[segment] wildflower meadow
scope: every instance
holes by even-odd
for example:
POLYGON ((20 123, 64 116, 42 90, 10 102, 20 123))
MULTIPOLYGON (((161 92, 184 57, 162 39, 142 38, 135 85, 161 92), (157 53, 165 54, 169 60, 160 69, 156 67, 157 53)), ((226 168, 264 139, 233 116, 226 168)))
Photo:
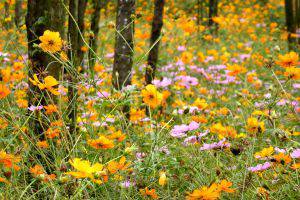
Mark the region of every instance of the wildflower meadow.
POLYGON ((150 0, 0 0, 0 195, 0 199, 108 199, 168 199, 204 200, 230 199, 300 200, 300 61, 300 0, 150 0))

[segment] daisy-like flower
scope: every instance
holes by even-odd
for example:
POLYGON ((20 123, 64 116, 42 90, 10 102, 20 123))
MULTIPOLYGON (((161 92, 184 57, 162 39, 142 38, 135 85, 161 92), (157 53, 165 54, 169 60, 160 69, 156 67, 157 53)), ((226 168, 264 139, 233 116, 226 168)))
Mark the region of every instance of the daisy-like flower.
POLYGON ((11 92, 9 89, 9 88, 2 84, 0 84, 0 99, 3 99, 8 96, 11 92))
POLYGON ((206 200, 215 200, 219 199, 220 195, 220 189, 216 183, 215 183, 208 187, 205 186, 199 189, 194 190, 192 193, 188 193, 188 197, 187 195, 186 200, 201 200, 199 199, 206 200))
POLYGON ((100 137, 96 139, 92 139, 88 140, 88 144, 94 148, 97 149, 110 149, 114 147, 114 143, 113 140, 110 139, 104 136, 100 136, 100 137))
POLYGON ((295 67, 297 64, 299 57, 297 53, 293 52, 290 52, 284 55, 280 55, 278 56, 279 60, 278 59, 277 64, 281 66, 282 67, 286 68, 291 67, 295 67))
POLYGON ((102 182, 102 180, 94 178, 100 176, 101 174, 104 178, 105 181, 106 179, 106 173, 103 168, 103 165, 99 163, 91 164, 90 161, 86 160, 82 160, 81 158, 75 158, 69 161, 72 166, 76 171, 72 171, 68 172, 65 173, 79 179, 84 178, 89 178, 96 183, 101 184, 102 182))
POLYGON ((55 95, 59 95, 61 93, 59 93, 57 88, 54 88, 54 86, 57 86, 59 84, 57 80, 52 76, 48 76, 44 78, 44 82, 43 83, 39 81, 39 80, 36 74, 34 74, 33 77, 33 79, 29 78, 30 81, 33 85, 38 86, 40 90, 42 90, 46 89, 50 92, 55 95))
POLYGON ((141 92, 143 99, 144 103, 151 107, 151 108, 155 108, 159 106, 161 103, 163 99, 163 98, 162 94, 158 91, 157 90, 155 86, 151 84, 150 84, 146 86, 146 88, 141 91, 141 92))
POLYGON ((59 32, 53 32, 49 30, 47 30, 42 34, 44 35, 39 37, 39 38, 41 42, 39 45, 40 49, 41 47, 43 51, 51 53, 55 53, 61 50, 63 45, 62 39, 61 38, 59 32))

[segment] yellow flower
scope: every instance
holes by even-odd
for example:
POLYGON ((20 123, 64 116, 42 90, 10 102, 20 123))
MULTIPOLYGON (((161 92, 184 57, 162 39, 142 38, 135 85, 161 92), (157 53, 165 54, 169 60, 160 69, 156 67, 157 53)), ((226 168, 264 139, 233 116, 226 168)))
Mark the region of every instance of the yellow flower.
POLYGON ((198 98, 194 101, 193 106, 199 107, 198 108, 201 110, 203 110, 207 108, 208 106, 208 104, 207 104, 205 99, 200 99, 198 98))
POLYGON ((299 80, 300 78, 300 68, 294 67, 287 67, 285 73, 284 71, 284 76, 290 79, 297 80, 299 80))
POLYGON ((145 110, 141 109, 139 109, 131 108, 130 113, 130 121, 132 122, 136 122, 144 118, 145 116, 145 110))
POLYGON ((167 181, 166 172, 162 171, 161 173, 160 171, 159 184, 159 185, 164 186, 165 185, 167 181))
POLYGON ((128 169, 128 168, 131 163, 129 162, 126 163, 126 157, 124 156, 122 156, 119 161, 119 162, 114 161, 114 160, 109 162, 107 167, 108 171, 112 174, 114 174, 119 171, 121 170, 125 170, 128 169))
POLYGON ((265 148, 259 152, 256 152, 254 156, 256 157, 254 158, 262 158, 269 157, 274 153, 274 149, 271 145, 269 148, 265 148))
POLYGON ((231 65, 227 66, 227 70, 231 71, 227 74, 229 75, 232 76, 235 76, 239 74, 247 72, 247 69, 245 67, 235 64, 233 65, 231 65))
POLYGON ((141 91, 143 98, 144 103, 145 103, 152 108, 154 108, 158 107, 161 103, 163 99, 163 97, 161 93, 157 91, 156 87, 154 85, 150 84, 146 86, 146 88, 141 91))
POLYGON ((92 165, 89 160, 83 160, 80 158, 74 158, 74 159, 69 161, 73 168, 77 170, 78 171, 74 171, 66 172, 66 174, 70 175, 76 178, 89 178, 96 183, 100 184, 103 182, 99 179, 95 179, 95 176, 101 175, 105 175, 106 173, 103 169, 103 165, 99 163, 96 163, 92 165))
POLYGON ((280 55, 278 56, 279 60, 278 62, 277 60, 277 64, 280 65, 280 66, 285 68, 290 67, 295 67, 297 64, 299 57, 297 53, 293 52, 289 52, 289 53, 284 55, 280 55))
POLYGON ((34 85, 39 87, 39 89, 44 90, 42 89, 46 89, 50 92, 55 95, 59 95, 58 89, 57 88, 53 88, 53 87, 58 85, 58 81, 53 77, 52 76, 48 76, 44 78, 44 83, 40 82, 38 79, 36 74, 34 74, 33 77, 33 79, 29 78, 30 82, 34 85))
POLYGON ((252 117, 247 119, 247 123, 246 127, 247 131, 251 133, 264 132, 265 128, 264 126, 264 122, 260 122, 256 119, 258 118, 254 118, 252 117))
POLYGON ((61 38, 59 32, 53 32, 49 30, 46 30, 43 35, 44 36, 40 36, 39 38, 41 42, 39 45, 40 48, 42 48, 42 50, 46 52, 55 53, 61 50, 63 43, 61 38))
POLYGON ((113 140, 106 138, 108 137, 103 136, 99 136, 99 138, 97 139, 92 139, 88 140, 88 144, 94 148, 97 149, 110 149, 114 147, 114 143, 113 140))
POLYGON ((215 200, 219 198, 220 196, 220 190, 219 186, 215 183, 208 187, 205 186, 199 189, 194 190, 192 193, 188 193, 188 196, 185 198, 188 200, 215 200))

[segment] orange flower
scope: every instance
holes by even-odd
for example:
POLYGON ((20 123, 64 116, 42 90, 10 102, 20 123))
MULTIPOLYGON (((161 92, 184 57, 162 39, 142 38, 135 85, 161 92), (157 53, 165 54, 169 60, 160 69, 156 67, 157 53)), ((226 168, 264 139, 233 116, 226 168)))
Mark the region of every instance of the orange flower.
POLYGON ((46 110, 45 114, 46 113, 47 114, 51 114, 55 112, 58 112, 57 107, 56 105, 50 104, 48 106, 44 106, 44 107, 46 110))
POLYGON ((227 75, 234 76, 238 76, 236 75, 241 74, 247 72, 247 69, 245 67, 235 64, 233 65, 231 65, 227 66, 227 70, 231 71, 227 73, 229 74, 227 75))
POLYGON ((146 88, 141 91, 141 92, 143 99, 144 103, 151 107, 151 108, 155 108, 159 106, 162 102, 163 98, 163 95, 158 91, 157 90, 155 86, 151 84, 150 84, 146 86, 146 88))
POLYGON ((30 168, 29 171, 35 178, 37 176, 45 173, 44 168, 40 165, 35 165, 35 166, 30 168))
POLYGON ((20 168, 20 167, 16 165, 19 161, 20 163, 21 158, 19 156, 15 156, 11 154, 8 154, 2 150, 0 152, 0 163, 2 163, 5 167, 10 168, 14 168, 12 169, 19 170, 20 168))
POLYGON ((291 169, 296 170, 300 168, 300 162, 298 163, 294 163, 291 167, 291 169))
POLYGON ((129 162, 126 163, 126 157, 124 156, 122 156, 119 161, 119 162, 114 161, 110 161, 108 164, 107 168, 109 172, 113 174, 121 170, 126 170, 131 163, 129 162))
POLYGON ((231 193, 235 192, 235 190, 229 187, 233 186, 232 185, 232 182, 230 182, 226 180, 222 180, 218 185, 218 186, 220 190, 221 191, 222 191, 226 192, 231 193))
POLYGON ((0 177, 0 182, 8 184, 10 182, 8 181, 4 178, 0 177))
POLYGON ((59 136, 60 131, 61 130, 57 129, 48 128, 48 129, 45 134, 47 138, 53 139, 54 138, 59 136))
POLYGON ((294 67, 287 67, 285 73, 284 71, 284 76, 290 79, 297 80, 299 80, 300 78, 300 68, 294 67))
POLYGON ((49 143, 48 145, 47 141, 38 141, 37 144, 38 147, 41 148, 48 148, 49 147, 49 143))
POLYGON ((2 84, 0 84, 0 99, 3 99, 8 96, 11 92, 9 89, 9 88, 2 84))
POLYGON ((280 55, 278 56, 279 60, 278 62, 277 60, 277 64, 280 65, 280 66, 285 68, 290 67, 295 67, 297 64, 299 57, 297 53, 293 52, 289 52, 289 53, 284 55, 280 55))
POLYGON ((280 153, 278 154, 273 156, 273 157, 276 161, 277 162, 283 164, 289 164, 292 160, 290 156, 288 155, 283 154, 285 153, 280 153))
POLYGON ((116 139, 119 141, 117 142, 122 142, 126 137, 126 135, 125 134, 121 134, 123 133, 119 130, 120 131, 115 132, 108 136, 107 137, 107 138, 112 140, 116 139))
POLYGON ((140 189, 140 193, 145 196, 148 196, 154 199, 158 199, 158 195, 156 193, 155 189, 151 189, 149 190, 147 186, 146 188, 142 189, 140 189))
POLYGON ((87 144, 88 143, 91 146, 96 149, 110 149, 114 147, 114 144, 112 140, 107 138, 108 137, 102 136, 101 136, 97 139, 92 139, 88 140, 87 144))
POLYGON ((188 193, 188 196, 185 198, 188 200, 217 200, 220 196, 220 190, 219 186, 215 183, 208 187, 205 186, 199 189, 194 190, 192 193, 188 193))
POLYGON ((136 122, 144 118, 145 116, 145 110, 141 109, 142 110, 131 108, 130 113, 130 121, 132 122, 136 122))

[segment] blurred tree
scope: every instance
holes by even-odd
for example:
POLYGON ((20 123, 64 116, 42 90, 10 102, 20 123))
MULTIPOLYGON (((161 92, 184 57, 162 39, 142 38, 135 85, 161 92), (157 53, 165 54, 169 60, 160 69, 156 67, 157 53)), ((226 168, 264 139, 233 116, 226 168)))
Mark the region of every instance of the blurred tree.
POLYGON ((218 25, 214 22, 213 18, 217 16, 218 14, 218 0, 209 0, 209 18, 208 25, 214 34, 215 32, 216 34, 218 27, 218 25))
POLYGON ((151 84, 155 76, 155 73, 157 65, 159 49, 159 45, 160 41, 161 31, 163 24, 163 16, 165 0, 155 0, 154 13, 154 15, 152 23, 152 28, 150 42, 150 51, 148 57, 148 65, 150 65, 146 68, 145 81, 146 79, 146 84, 151 84))
POLYGON ((300 44, 300 37, 299 39, 300 31, 300 1, 298 0, 285 0, 285 7, 286 19, 286 23, 288 34, 288 42, 289 50, 292 51, 300 52, 299 48, 300 44))
MULTIPOLYGON (((65 13, 63 4, 61 0, 28 0, 27 7, 26 23, 27 29, 28 49, 29 69, 28 76, 32 78, 34 74, 37 74, 38 78, 41 79, 45 77, 46 75, 50 75, 58 79, 61 70, 61 65, 56 62, 53 62, 53 60, 48 54, 44 52, 40 49, 34 45, 40 43, 39 38, 47 30, 58 31, 62 36, 64 32, 65 13)), ((41 140, 45 139, 45 132, 49 126, 48 121, 44 114, 40 114, 44 112, 42 109, 41 112, 27 113, 30 115, 29 120, 29 131, 38 136, 41 140)), ((47 105, 50 100, 48 92, 41 91, 38 87, 34 86, 30 81, 29 83, 29 92, 28 96, 29 100, 29 105, 37 106, 40 105, 47 105)), ((49 159, 49 157, 45 157, 45 159, 49 159)), ((55 99, 53 96, 52 100, 55 99)))
POLYGON ((84 20, 87 3, 87 0, 79 0, 78 5, 78 25, 81 35, 78 35, 78 46, 77 50, 78 60, 78 64, 81 65, 83 64, 84 52, 81 48, 84 47, 84 42, 82 36, 84 36, 85 29, 84 24, 84 20))
POLYGON ((118 0, 117 8, 116 25, 115 53, 114 53, 113 76, 113 85, 116 89, 121 90, 123 86, 131 85, 131 73, 133 61, 133 46, 134 24, 134 19, 133 19, 135 11, 135 0, 118 0))
POLYGON ((97 52, 97 42, 99 30, 99 25, 101 9, 101 1, 97 0, 92 0, 93 14, 92 12, 91 19, 91 33, 89 43, 90 48, 88 53, 89 61, 89 67, 93 67, 95 63, 95 55, 97 52))
POLYGON ((15 19, 15 25, 18 27, 20 25, 22 10, 22 1, 20 0, 16 0, 15 5, 15 16, 14 21, 15 19))

